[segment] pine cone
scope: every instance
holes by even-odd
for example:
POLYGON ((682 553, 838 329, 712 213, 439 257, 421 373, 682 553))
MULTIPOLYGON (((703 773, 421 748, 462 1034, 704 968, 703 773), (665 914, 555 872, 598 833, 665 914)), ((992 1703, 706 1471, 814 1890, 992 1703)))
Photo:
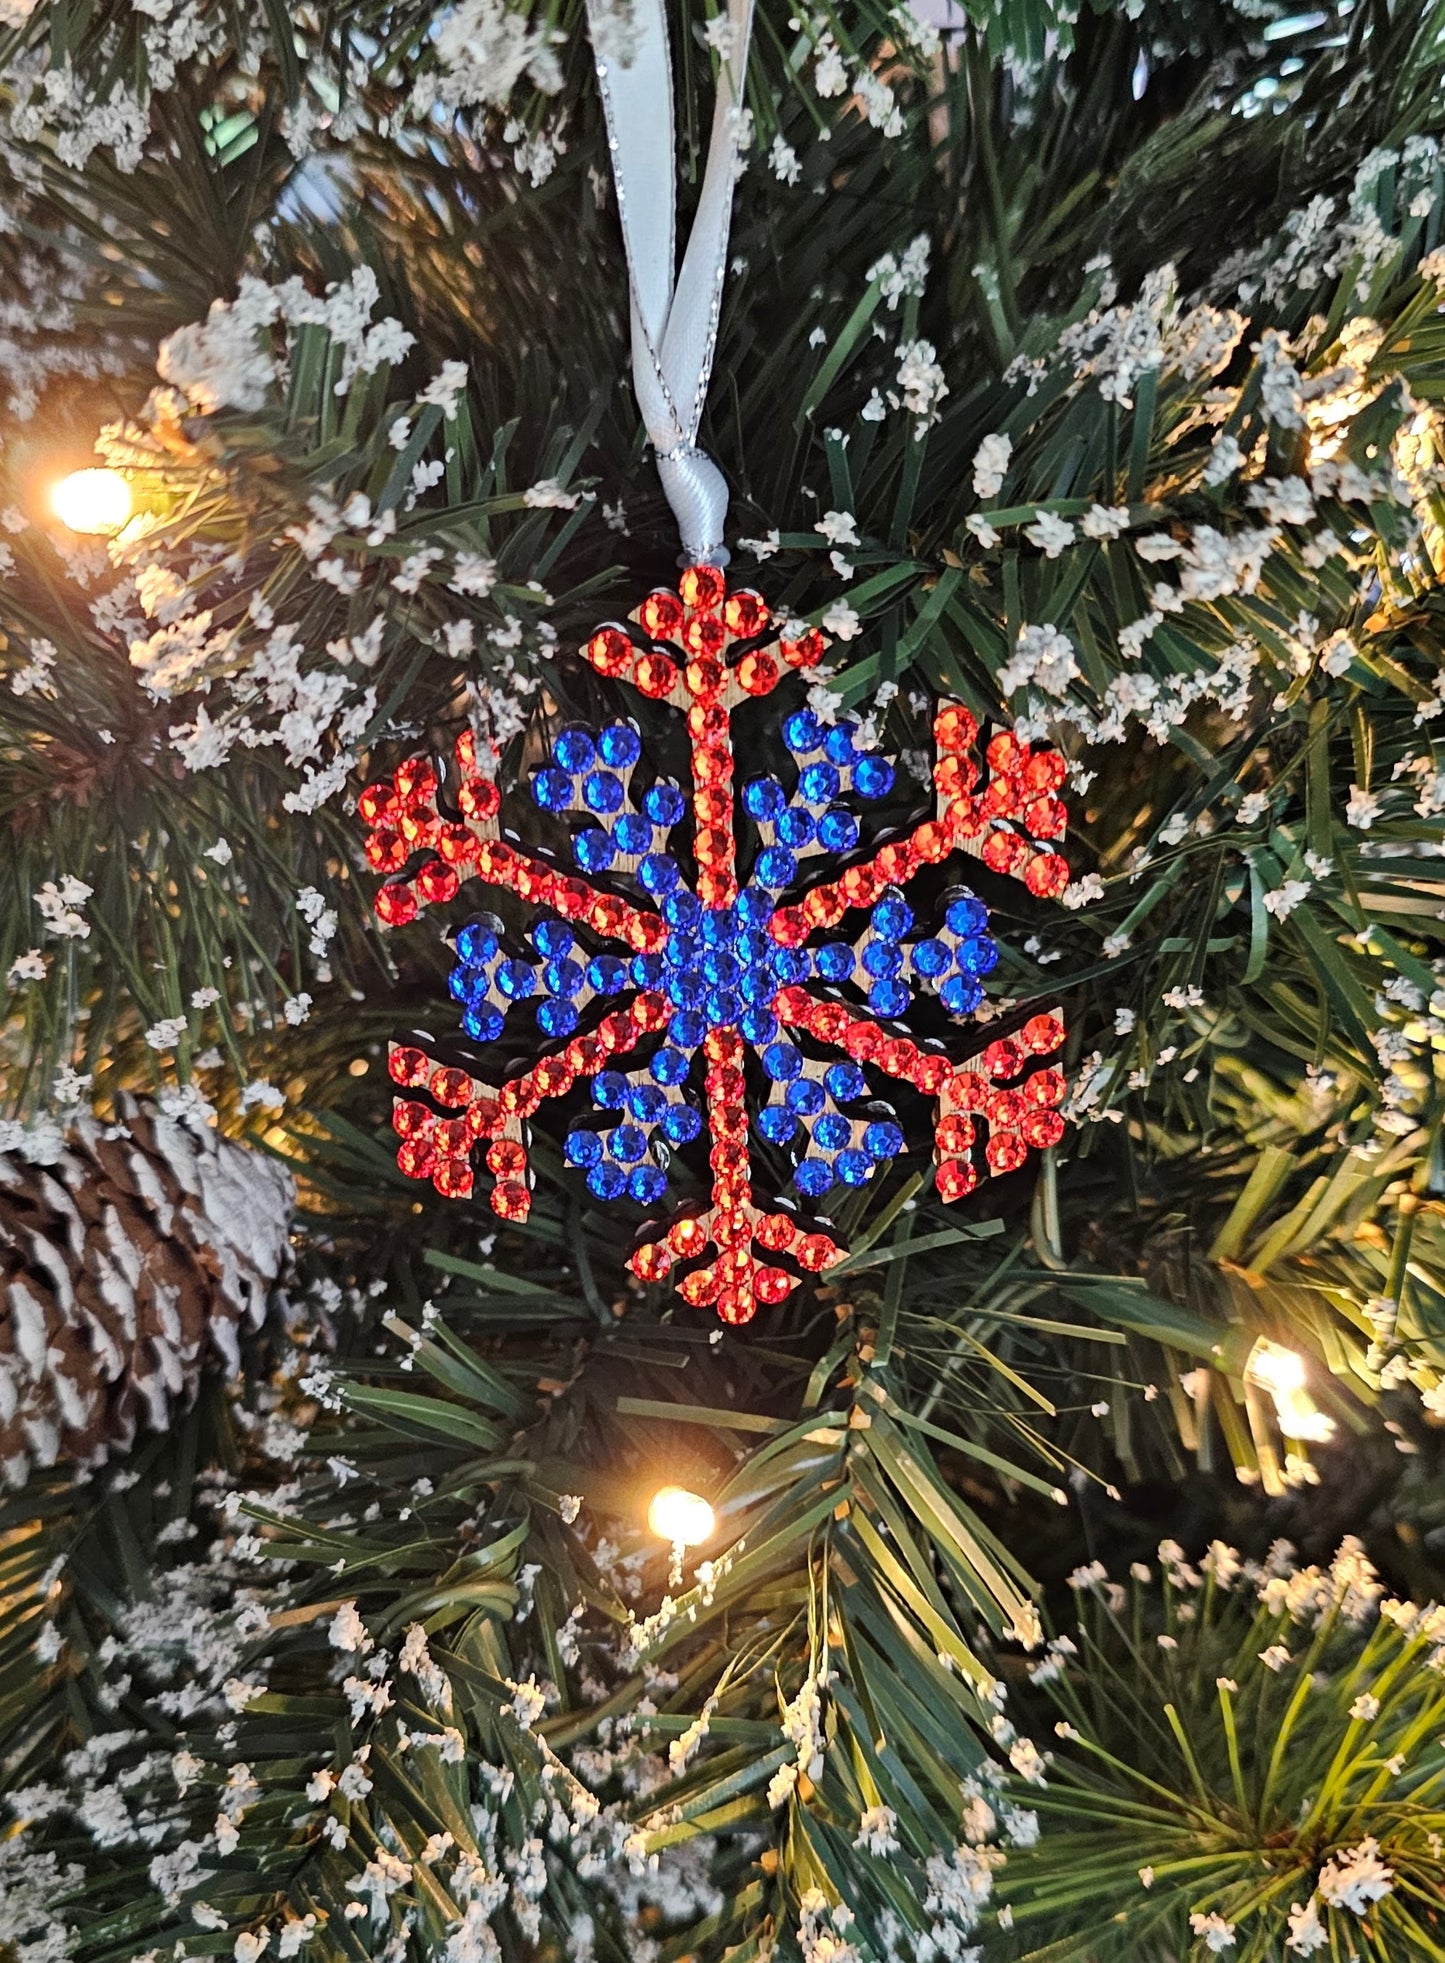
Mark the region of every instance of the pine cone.
POLYGON ((115 1127, 87 1118, 72 1126, 53 1165, 0 1154, 0 1471, 13 1486, 23 1483, 33 1466, 68 1458, 92 1467, 132 1443, 138 1428, 164 1429, 174 1408, 193 1398, 203 1366, 214 1360, 233 1376, 240 1368, 240 1334, 262 1324, 271 1288, 287 1270, 294 1183, 286 1168, 258 1152, 147 1108, 128 1107, 115 1127))

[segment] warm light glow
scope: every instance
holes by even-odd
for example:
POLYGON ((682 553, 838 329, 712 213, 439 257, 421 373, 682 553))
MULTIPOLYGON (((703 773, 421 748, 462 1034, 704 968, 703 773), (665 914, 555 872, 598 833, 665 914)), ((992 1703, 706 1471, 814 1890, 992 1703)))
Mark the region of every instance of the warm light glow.
POLYGON ((1248 1360, 1247 1371, 1252 1380, 1276 1398, 1293 1396, 1303 1389, 1306 1381, 1306 1371, 1303 1359, 1290 1349, 1262 1338, 1255 1345, 1248 1360))
POLYGON ((51 503, 55 514, 68 529, 81 534, 108 535, 121 531, 132 515, 133 505, 130 483, 119 471, 105 468, 87 468, 70 473, 51 489, 51 503))
POLYGON ((712 1536, 716 1527, 716 1518, 712 1507, 702 1496, 677 1486, 664 1486, 654 1495, 648 1510, 648 1524, 652 1534, 676 1547, 704 1545, 712 1536))

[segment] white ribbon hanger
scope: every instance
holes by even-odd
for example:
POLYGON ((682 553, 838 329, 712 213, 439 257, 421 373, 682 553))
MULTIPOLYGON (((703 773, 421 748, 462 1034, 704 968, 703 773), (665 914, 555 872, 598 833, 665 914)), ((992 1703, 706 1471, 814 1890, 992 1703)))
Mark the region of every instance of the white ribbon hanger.
POLYGON ((727 249, 754 0, 728 0, 728 47, 719 62, 718 90, 700 199, 679 272, 676 268, 675 129, 666 0, 588 0, 588 16, 607 129, 631 291, 632 370, 635 392, 666 495, 682 532, 683 563, 725 565, 729 556, 722 541, 729 493, 720 468, 696 443, 714 355, 727 262, 727 249))

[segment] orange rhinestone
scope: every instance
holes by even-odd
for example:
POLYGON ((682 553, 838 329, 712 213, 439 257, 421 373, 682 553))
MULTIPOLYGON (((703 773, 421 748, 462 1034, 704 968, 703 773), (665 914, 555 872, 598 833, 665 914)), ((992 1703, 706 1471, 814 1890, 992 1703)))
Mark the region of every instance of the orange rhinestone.
POLYGON ((1020 1128, 1023 1136, 1028 1145, 1036 1149, 1042 1149, 1056 1144, 1062 1139, 1065 1129, 1064 1120, 1056 1110, 1036 1109, 1028 1112, 1022 1118, 1020 1128))
POLYGON ((939 1165, 935 1176, 937 1188, 942 1199, 946 1203, 962 1198, 974 1190, 978 1182, 978 1173, 969 1161, 949 1160, 939 1165))
POLYGON ((723 574, 716 566, 701 564, 684 569, 679 584, 679 590, 683 601, 688 607, 708 612, 716 611, 723 601, 726 588, 723 574))
POLYGON ((1061 855, 1049 853, 1037 855, 1027 866, 1024 875, 1025 883, 1030 891, 1040 898, 1058 898, 1069 884, 1069 869, 1066 861, 1061 855))
POLYGON ((821 661, 826 650, 826 639, 816 627, 810 627, 795 640, 783 639, 780 643, 780 651, 785 662, 796 668, 813 668, 821 661))
POLYGON ((645 1281, 658 1281, 665 1277, 673 1265, 673 1256, 664 1243, 656 1242, 637 1248, 628 1264, 634 1274, 645 1281))
POLYGON ((458 793, 458 803, 465 817, 480 822, 495 817, 500 807, 500 794, 496 784, 487 779, 477 778, 465 782, 458 793))
POLYGON ((633 655, 632 643, 626 633, 615 627, 604 627, 595 632, 584 649, 585 656, 598 672, 610 679, 616 679, 625 674, 633 655))
POLYGON ((776 688, 781 672, 775 659, 766 653, 751 653, 744 656, 738 665, 736 672, 739 685, 745 693, 755 696, 764 696, 776 688))
POLYGON ((391 1049, 388 1059, 388 1071, 393 1081, 404 1086, 414 1086, 425 1082, 430 1071, 430 1063, 424 1052, 417 1048, 407 1046, 391 1049))
POLYGON ((724 616, 728 631, 738 638, 750 637, 761 632, 768 624, 770 610, 760 594, 743 588, 729 596, 725 604, 724 616))
POLYGON ((956 703, 944 706, 937 714, 934 724, 934 734, 937 747, 942 751, 955 752, 963 751, 973 744, 978 734, 977 720, 966 707, 956 703))
POLYGON ((474 1187, 473 1169, 465 1159, 449 1158, 439 1161, 432 1174, 435 1188, 443 1197, 459 1199, 469 1197, 474 1187))
POLYGON ((1061 1018, 1051 1014, 1042 1014, 1029 1019, 1019 1032, 1018 1041, 1032 1054, 1047 1054, 1060 1047, 1065 1038, 1065 1028, 1061 1018))
POLYGON ((635 677, 636 685, 642 693, 653 699, 660 699, 670 694, 677 683, 679 671, 676 664, 669 657, 654 653, 647 653, 638 660, 635 677))
POLYGON ((519 1222, 526 1219, 530 1211, 530 1196, 526 1187, 519 1179, 500 1180, 494 1188, 490 1198, 491 1209, 501 1218, 519 1222))
POLYGON ((436 1069, 432 1074, 429 1087, 437 1102, 447 1108, 456 1108, 464 1106, 469 1102, 472 1090, 472 1080, 467 1072, 458 1068, 442 1066, 436 1069))
POLYGON ((397 1164, 402 1173, 410 1178, 423 1179, 430 1177, 436 1161, 435 1151, 428 1139, 419 1136, 407 1139, 399 1147, 397 1153, 397 1164))
POLYGON ((811 1272, 821 1272, 841 1258, 841 1250, 824 1234, 812 1234, 803 1238, 796 1250, 796 1258, 801 1266, 811 1272))
POLYGON ((675 639, 680 631, 684 617, 682 604, 677 595, 665 589, 659 589, 646 596, 639 609, 640 622, 647 634, 654 639, 675 639))
POLYGON ((399 1137, 408 1138, 425 1133, 432 1124, 433 1115, 426 1106, 415 1100, 394 1100, 392 1119, 393 1129, 399 1137))
POLYGON ((997 1173, 1008 1173, 1020 1167, 1027 1159, 1028 1147, 1017 1134, 1010 1132, 1001 1132, 990 1138, 985 1149, 985 1155, 991 1169, 997 1173))

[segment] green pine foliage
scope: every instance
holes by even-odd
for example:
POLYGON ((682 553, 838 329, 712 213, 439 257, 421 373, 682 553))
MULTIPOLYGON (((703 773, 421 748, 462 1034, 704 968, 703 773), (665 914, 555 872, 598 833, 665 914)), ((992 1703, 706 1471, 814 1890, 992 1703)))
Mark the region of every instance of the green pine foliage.
MULTIPOLYGON (((42 2, 2 17, 6 424, 0 455, 0 824, 8 1150, 43 1157, 68 1106, 143 1087, 296 1163, 305 1267, 262 1371, 89 1482, 40 1474, 0 1511, 0 1956, 49 1958, 763 1959, 840 1963, 1018 1954, 1294 1961, 1288 1909, 1318 1897, 1331 1955, 1439 1955, 1437 1695, 1427 1657, 1445 1337, 1442 1195, 1445 619, 1442 9, 1424 4, 977 8, 942 47, 882 8, 761 13, 707 441, 734 485, 735 570, 833 634, 831 692, 927 779, 930 704, 943 693, 1058 742, 1071 766, 1068 905, 989 886, 1003 951, 994 996, 1067 1015, 1072 1130, 1041 1162, 945 1210, 918 1161, 837 1208, 848 1261, 743 1332, 720 1331, 623 1267, 639 1220, 592 1203, 539 1123, 533 1213, 523 1229, 417 1194, 389 1152, 386 1036, 448 1025, 444 951, 427 925, 381 934, 352 804, 362 783, 470 724, 519 783, 558 723, 615 705, 573 650, 671 570, 675 547, 626 384, 625 283, 579 9, 463 9, 481 69, 432 8, 186 9, 187 40, 148 12, 42 2), (1133 1549, 1152 1495, 1186 1493, 1190 1557, 1224 1530, 1260 1556, 1282 1523, 1314 1553, 1349 1530, 1352 1468, 1386 1460, 1399 1536, 1373 1552, 1422 1606, 1361 1632, 1327 1605, 1318 1627, 1210 1579, 1092 1595, 1046 1701, 1038 1605, 1092 1533, 1133 1549), (56 527, 44 491, 101 430, 145 517, 109 548, 56 527), (710 1497, 719 1529, 677 1577, 642 1525, 648 1494, 672 1481, 710 1497), (1335 1912, 1325 1871, 1374 1837, 1392 1889, 1335 1912)), ((703 10, 674 9, 685 200, 711 98, 703 10)))

